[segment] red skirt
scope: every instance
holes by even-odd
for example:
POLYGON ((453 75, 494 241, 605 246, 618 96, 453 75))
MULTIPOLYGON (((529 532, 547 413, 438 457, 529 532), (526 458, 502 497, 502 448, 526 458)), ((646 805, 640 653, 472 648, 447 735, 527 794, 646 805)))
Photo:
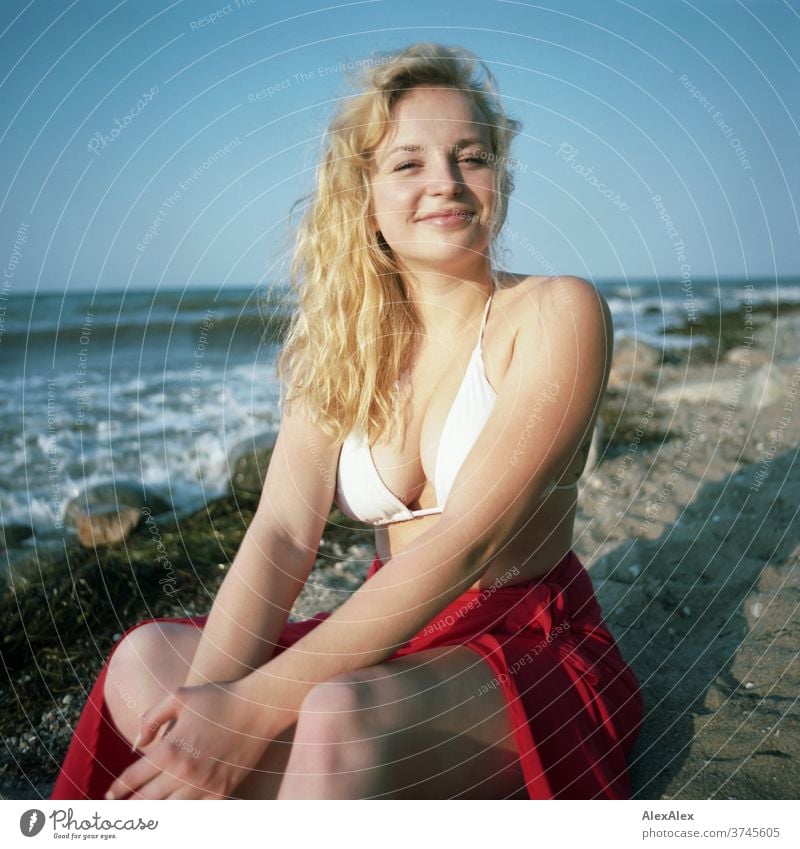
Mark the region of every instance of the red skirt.
MULTIPOLYGON (((506 702, 530 799, 614 799, 631 798, 627 761, 643 720, 643 704, 638 681, 604 623, 589 575, 572 550, 543 576, 522 584, 504 585, 499 581, 483 590, 467 590, 395 652, 393 658, 444 645, 466 645, 481 655, 495 673, 487 687, 499 688, 506 702)), ((103 695, 108 659, 99 673, 76 727, 50 799, 102 799, 111 782, 138 757, 111 720, 103 695)), ((306 620, 286 624, 273 654, 278 654, 315 628, 330 612, 321 612, 306 620)), ((153 621, 169 621, 204 627, 207 616, 144 620, 124 633, 153 621)), ((367 575, 367 579, 383 565, 376 556, 367 575)))

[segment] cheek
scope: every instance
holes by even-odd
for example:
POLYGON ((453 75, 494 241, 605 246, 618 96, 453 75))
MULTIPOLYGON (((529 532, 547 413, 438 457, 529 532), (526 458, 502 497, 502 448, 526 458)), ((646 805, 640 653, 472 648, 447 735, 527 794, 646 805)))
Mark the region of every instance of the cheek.
POLYGON ((409 183, 397 183, 382 186, 375 191, 373 197, 378 216, 386 219, 406 217, 409 210, 413 209, 414 199, 416 193, 414 187, 409 183))
POLYGON ((495 192, 495 182, 492 175, 489 174, 480 180, 476 187, 476 189, 486 196, 493 196, 495 192))

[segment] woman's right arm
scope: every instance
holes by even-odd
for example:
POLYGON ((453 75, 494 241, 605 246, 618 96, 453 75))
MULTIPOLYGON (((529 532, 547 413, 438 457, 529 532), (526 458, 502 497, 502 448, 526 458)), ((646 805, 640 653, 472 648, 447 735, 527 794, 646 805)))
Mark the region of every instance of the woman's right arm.
POLYGON ((340 444, 334 444, 310 423, 299 402, 295 402, 283 415, 257 510, 214 602, 185 683, 189 686, 214 681, 231 681, 240 679, 269 660, 292 607, 313 568, 323 530, 333 502, 340 444))

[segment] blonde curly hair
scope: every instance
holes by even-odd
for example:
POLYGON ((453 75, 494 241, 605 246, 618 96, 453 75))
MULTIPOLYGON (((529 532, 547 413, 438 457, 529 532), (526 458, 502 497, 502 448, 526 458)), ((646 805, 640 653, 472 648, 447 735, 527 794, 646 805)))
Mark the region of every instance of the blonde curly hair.
POLYGON ((422 331, 420 318, 406 291, 391 249, 371 225, 369 171, 373 156, 391 118, 392 108, 404 93, 418 85, 450 87, 468 95, 489 131, 496 203, 491 218, 492 236, 489 252, 490 273, 495 274, 497 236, 504 223, 513 182, 510 164, 510 145, 522 125, 505 113, 493 75, 481 60, 467 49, 422 42, 397 52, 376 54, 348 77, 357 94, 342 98, 323 138, 313 192, 298 201, 307 203, 296 233, 288 277, 298 297, 298 307, 291 320, 277 364, 284 405, 301 398, 312 420, 332 441, 342 441, 352 431, 366 433, 371 443, 383 434, 400 432, 394 386, 407 367, 412 340, 422 331))

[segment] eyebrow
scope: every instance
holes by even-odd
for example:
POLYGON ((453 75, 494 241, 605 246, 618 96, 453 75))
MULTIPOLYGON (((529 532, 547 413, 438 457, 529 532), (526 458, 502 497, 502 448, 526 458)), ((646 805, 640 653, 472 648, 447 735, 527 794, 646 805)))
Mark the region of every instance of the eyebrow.
MULTIPOLYGON (((384 159, 386 159, 396 152, 402 151, 411 153, 423 150, 425 146, 413 144, 407 144, 394 147, 384 155, 384 159)), ((485 147, 489 147, 488 143, 479 138, 464 138, 458 140, 451 145, 452 148, 462 148, 470 145, 477 144, 481 145, 485 147)))

